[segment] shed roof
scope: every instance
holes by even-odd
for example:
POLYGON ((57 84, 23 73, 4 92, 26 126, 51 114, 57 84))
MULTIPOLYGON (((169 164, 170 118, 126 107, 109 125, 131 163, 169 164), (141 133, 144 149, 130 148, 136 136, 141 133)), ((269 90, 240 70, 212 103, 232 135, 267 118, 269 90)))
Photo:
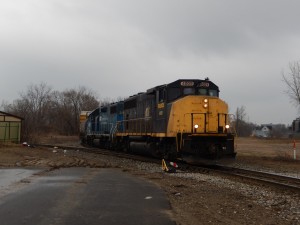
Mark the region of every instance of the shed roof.
POLYGON ((18 116, 8 113, 1 111, 0 112, 0 116, 8 116, 17 118, 21 120, 24 120, 24 118, 18 116))

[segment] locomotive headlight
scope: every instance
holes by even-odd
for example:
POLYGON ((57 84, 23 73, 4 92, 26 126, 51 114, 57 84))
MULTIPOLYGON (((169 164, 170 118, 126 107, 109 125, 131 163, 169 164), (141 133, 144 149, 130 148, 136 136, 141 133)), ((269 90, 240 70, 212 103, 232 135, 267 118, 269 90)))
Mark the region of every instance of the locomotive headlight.
POLYGON ((197 124, 195 124, 194 127, 196 129, 200 126, 197 124))
POLYGON ((228 129, 231 127, 228 125, 226 125, 225 128, 228 129))
POLYGON ((208 99, 204 99, 203 102, 204 102, 203 107, 206 108, 208 107, 208 99))

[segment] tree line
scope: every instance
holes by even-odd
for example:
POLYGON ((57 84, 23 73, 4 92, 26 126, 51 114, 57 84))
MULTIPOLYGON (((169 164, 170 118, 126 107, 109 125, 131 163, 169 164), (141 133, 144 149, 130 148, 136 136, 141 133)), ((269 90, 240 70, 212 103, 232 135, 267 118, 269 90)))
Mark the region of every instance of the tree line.
POLYGON ((80 87, 63 91, 57 91, 52 89, 51 87, 44 83, 34 85, 30 85, 26 92, 21 93, 19 98, 10 103, 2 103, 1 107, 4 111, 23 118, 22 131, 22 140, 33 142, 38 141, 39 137, 46 134, 53 133, 63 135, 78 135, 79 131, 79 118, 80 112, 84 110, 89 111, 93 110, 98 107, 100 103, 97 97, 96 93, 84 87, 80 87))

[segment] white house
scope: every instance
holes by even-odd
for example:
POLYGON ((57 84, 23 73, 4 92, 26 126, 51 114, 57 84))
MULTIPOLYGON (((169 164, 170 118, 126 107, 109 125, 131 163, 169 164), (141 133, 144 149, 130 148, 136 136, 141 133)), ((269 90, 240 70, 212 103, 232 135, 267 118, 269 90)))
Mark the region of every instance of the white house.
POLYGON ((256 127, 252 134, 252 136, 263 138, 268 138, 272 137, 272 125, 261 125, 260 127, 256 127))

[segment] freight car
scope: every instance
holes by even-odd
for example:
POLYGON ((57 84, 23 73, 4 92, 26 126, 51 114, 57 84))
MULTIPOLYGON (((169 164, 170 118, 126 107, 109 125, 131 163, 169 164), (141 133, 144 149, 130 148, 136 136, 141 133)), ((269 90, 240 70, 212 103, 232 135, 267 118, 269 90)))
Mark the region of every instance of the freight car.
POLYGON ((84 135, 82 137, 82 141, 89 144, 95 144, 100 145, 100 147, 131 152, 151 155, 155 157, 160 157, 172 160, 179 158, 189 158, 209 160, 219 160, 225 158, 235 158, 234 141, 234 133, 230 132, 229 123, 228 104, 219 98, 219 87, 207 78, 203 80, 195 79, 180 79, 174 82, 149 89, 145 92, 139 93, 124 100, 105 106, 99 107, 90 113, 86 122, 84 135))

